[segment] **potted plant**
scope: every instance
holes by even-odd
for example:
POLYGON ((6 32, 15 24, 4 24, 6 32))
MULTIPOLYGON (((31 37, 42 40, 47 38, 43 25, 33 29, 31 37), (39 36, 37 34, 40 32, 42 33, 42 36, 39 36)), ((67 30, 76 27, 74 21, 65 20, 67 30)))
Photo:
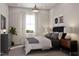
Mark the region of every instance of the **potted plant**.
MULTIPOLYGON (((10 27, 9 32, 11 36, 11 38, 12 40, 13 39, 13 35, 17 35, 16 28, 11 26, 10 27)), ((14 42, 11 40, 11 47, 12 46, 14 46, 14 42)))

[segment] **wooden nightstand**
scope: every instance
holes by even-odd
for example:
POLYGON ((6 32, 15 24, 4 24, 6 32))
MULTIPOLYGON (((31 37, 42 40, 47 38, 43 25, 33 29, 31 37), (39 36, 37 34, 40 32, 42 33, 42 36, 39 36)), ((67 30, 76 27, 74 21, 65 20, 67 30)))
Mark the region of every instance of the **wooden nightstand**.
POLYGON ((61 39, 60 42, 62 50, 63 48, 64 50, 69 52, 69 55, 76 55, 77 57, 78 53, 78 44, 77 40, 65 39, 61 39))

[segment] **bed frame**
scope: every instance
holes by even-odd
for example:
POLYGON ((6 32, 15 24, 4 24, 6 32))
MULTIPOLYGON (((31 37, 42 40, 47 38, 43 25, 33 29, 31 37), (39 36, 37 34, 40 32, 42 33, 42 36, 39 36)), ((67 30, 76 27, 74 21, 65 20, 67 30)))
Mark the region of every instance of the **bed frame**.
POLYGON ((64 32, 64 26, 59 26, 61 27, 53 27, 53 32, 64 32))

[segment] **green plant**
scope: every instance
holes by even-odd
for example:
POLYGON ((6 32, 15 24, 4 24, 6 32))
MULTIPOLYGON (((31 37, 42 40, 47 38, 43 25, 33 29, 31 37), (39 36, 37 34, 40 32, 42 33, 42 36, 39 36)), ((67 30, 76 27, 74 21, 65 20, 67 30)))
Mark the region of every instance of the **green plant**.
POLYGON ((26 30, 26 33, 33 33, 33 30, 26 30))
POLYGON ((16 28, 11 26, 9 30, 9 34, 10 33, 14 35, 17 35, 16 28))

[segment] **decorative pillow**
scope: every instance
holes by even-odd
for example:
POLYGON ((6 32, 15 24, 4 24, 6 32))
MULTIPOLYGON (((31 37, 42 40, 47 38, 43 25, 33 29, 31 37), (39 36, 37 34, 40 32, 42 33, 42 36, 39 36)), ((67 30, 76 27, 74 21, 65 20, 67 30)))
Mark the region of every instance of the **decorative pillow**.
POLYGON ((51 39, 57 40, 58 39, 58 35, 60 34, 54 32, 53 34, 52 32, 51 39))
POLYGON ((65 37, 65 39, 71 39, 70 35, 68 33, 65 37))
POLYGON ((53 33, 49 33, 45 35, 45 37, 50 39, 52 34, 53 33))
POLYGON ((62 39, 61 38, 63 34, 64 33, 60 32, 58 38, 58 39, 62 39))
POLYGON ((63 33, 62 37, 61 38, 61 39, 65 39, 65 37, 67 33, 63 33))

